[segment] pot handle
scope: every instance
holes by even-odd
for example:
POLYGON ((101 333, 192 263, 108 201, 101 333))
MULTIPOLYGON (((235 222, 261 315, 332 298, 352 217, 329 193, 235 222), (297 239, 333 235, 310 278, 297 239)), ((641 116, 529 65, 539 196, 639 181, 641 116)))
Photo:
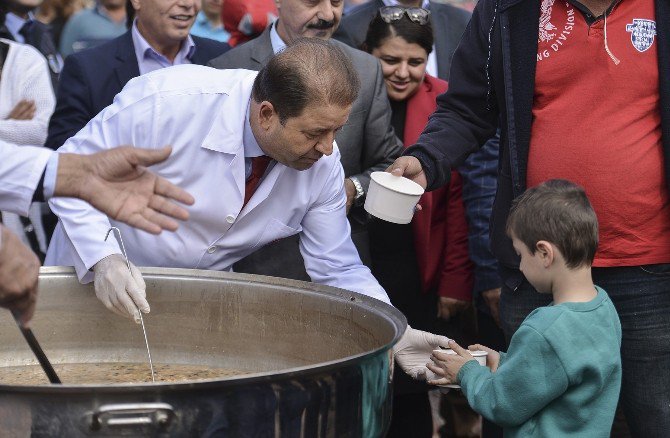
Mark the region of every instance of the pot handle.
POLYGON ((153 426, 162 430, 167 429, 176 415, 172 406, 166 403, 130 403, 126 404, 108 404, 100 406, 94 411, 88 415, 88 420, 90 431, 98 431, 105 427, 142 427, 153 426))

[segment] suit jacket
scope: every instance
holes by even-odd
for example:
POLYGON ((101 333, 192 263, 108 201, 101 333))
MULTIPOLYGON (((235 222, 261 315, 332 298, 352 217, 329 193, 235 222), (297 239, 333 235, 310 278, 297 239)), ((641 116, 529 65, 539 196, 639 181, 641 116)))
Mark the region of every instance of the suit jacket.
MULTIPOLYGON (((57 89, 58 82, 60 73, 62 68, 60 55, 58 54, 50 26, 33 19, 32 25, 24 43, 35 47, 46 58, 48 66, 51 80, 54 90, 57 89)), ((0 28, 0 38, 3 38, 15 41, 14 37, 4 24, 0 28)))
MULTIPOLYGON (((462 195, 462 181, 458 172, 452 171, 449 184, 433 191, 424 193, 420 200, 421 210, 416 212, 412 221, 415 251, 424 292, 436 292, 438 296, 450 297, 470 302, 473 283, 472 268, 468 250, 468 229, 462 195)), ((435 109, 437 96, 446 91, 448 84, 444 81, 427 75, 417 93, 408 100, 403 139, 406 145, 414 144, 423 130, 430 116, 435 109)))
MULTIPOLYGON (((391 112, 380 65, 377 59, 359 50, 353 49, 340 42, 331 40, 349 56, 361 79, 361 88, 357 99, 353 104, 348 121, 335 138, 341 153, 341 161, 346 177, 356 176, 366 192, 372 171, 382 171, 392 164, 402 150, 402 144, 395 135, 391 123, 391 112)), ((304 271, 299 251, 297 238, 291 238, 271 244, 234 266, 236 271, 304 280, 310 280, 304 271)), ((274 54, 268 27, 259 37, 235 48, 207 64, 220 69, 241 68, 253 70, 260 70, 274 54)), ((352 238, 364 263, 369 264, 369 244, 362 218, 365 214, 361 207, 353 207, 349 216, 352 227, 352 238)))
MULTIPOLYGON (((59 148, 66 140, 75 134, 103 109, 112 103, 114 98, 123 88, 130 79, 139 76, 139 68, 130 30, 123 35, 101 45, 67 56, 61 75, 55 111, 50 120, 47 139, 45 146, 55 149, 59 148)), ((229 50, 228 44, 192 36, 196 48, 191 60, 193 64, 203 65, 211 59, 229 50)))
MULTIPOLYGON (((435 49, 437 57, 438 77, 448 81, 453 54, 469 21, 471 14, 463 9, 442 3, 430 1, 431 21, 433 29, 435 49)), ((379 9, 385 5, 382 0, 372 0, 353 9, 344 16, 339 27, 332 37, 358 49, 365 39, 369 24, 379 9)))

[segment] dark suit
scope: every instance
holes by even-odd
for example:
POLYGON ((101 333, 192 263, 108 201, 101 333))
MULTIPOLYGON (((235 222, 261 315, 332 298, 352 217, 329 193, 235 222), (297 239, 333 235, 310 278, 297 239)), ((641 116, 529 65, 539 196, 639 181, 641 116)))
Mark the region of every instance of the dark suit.
MULTIPOLYGON (((337 41, 330 40, 348 55, 361 79, 361 88, 357 99, 353 104, 348 121, 335 138, 341 153, 341 160, 346 177, 356 176, 366 192, 372 171, 382 171, 391 165, 402 149, 402 144, 395 135, 391 126, 391 113, 380 65, 377 59, 361 51, 353 49, 337 41)), ((298 238, 297 236, 270 244, 239 262, 234 267, 235 271, 297 279, 308 280, 298 248, 298 238)), ((259 71, 273 55, 269 27, 257 38, 237 47, 212 61, 208 64, 217 68, 242 68, 259 71)), ((349 215, 352 228, 352 238, 364 263, 369 264, 369 244, 363 218, 367 216, 361 207, 353 207, 349 215)))
MULTIPOLYGON (((438 72, 437 76, 442 79, 448 80, 453 54, 470 19, 470 13, 462 9, 447 4, 430 1, 431 21, 433 30, 438 72)), ((385 5, 381 0, 372 0, 353 9, 343 17, 340 26, 332 37, 353 47, 359 48, 365 39, 369 25, 379 9, 385 5)))
MULTIPOLYGON (((53 87, 56 89, 58 84, 59 74, 62 68, 60 57, 58 54, 50 26, 33 19, 29 32, 25 37, 25 43, 34 47, 46 58, 53 87)), ((3 24, 0 28, 0 38, 3 38, 15 41, 15 38, 3 24)))
MULTIPOLYGON (((55 111, 50 120, 47 139, 45 145, 55 150, 82 128, 103 109, 112 103, 115 96, 130 79, 139 76, 139 68, 130 30, 123 35, 99 46, 67 56, 61 76, 55 111)), ((203 65, 209 60, 226 52, 230 47, 226 44, 204 38, 192 37, 196 47, 191 61, 195 64, 203 65)))

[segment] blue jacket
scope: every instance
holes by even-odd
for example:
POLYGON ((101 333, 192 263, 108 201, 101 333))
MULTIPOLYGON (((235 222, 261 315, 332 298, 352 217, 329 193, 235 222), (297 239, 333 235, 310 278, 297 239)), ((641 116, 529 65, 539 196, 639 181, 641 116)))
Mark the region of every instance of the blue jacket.
MULTIPOLYGON (((103 109, 112 103, 115 96, 126 84, 130 79, 139 76, 139 68, 130 30, 119 37, 98 46, 68 56, 60 76, 60 83, 57 95, 56 109, 50 120, 45 146, 56 149, 82 128, 103 109)), ((192 58, 194 64, 204 65, 211 59, 224 53, 230 48, 227 44, 193 36, 193 40, 196 48, 192 58)))
MULTIPOLYGON (((506 222, 512 200, 525 191, 528 155, 530 142, 540 10, 541 2, 534 0, 480 0, 453 59, 448 92, 438 97, 438 107, 415 146, 407 149, 404 155, 412 155, 420 159, 428 179, 429 189, 439 187, 448 181, 451 168, 460 165, 469 155, 494 135, 499 123, 501 127, 500 158, 498 169, 498 188, 491 218, 491 242, 493 253, 504 266, 518 267, 519 261, 505 232, 506 222)), ((670 188, 670 74, 670 6, 670 0, 656 0, 656 7, 660 104, 665 173, 670 188)))

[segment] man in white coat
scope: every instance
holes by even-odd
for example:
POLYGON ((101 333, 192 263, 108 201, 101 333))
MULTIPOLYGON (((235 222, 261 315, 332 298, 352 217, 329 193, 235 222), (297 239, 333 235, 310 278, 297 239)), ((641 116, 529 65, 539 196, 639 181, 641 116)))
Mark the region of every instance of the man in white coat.
MULTIPOLYGON (((300 247, 308 274, 314 282, 351 290, 388 302, 387 294, 362 263, 351 240, 346 208, 343 171, 334 135, 345 124, 359 88, 359 79, 348 58, 335 45, 316 39, 299 40, 271 60, 259 73, 243 70, 220 70, 191 65, 160 70, 131 80, 113 102, 62 147, 60 151, 89 153, 99 150, 100 145, 126 144, 172 144, 173 156, 153 170, 196 196, 188 222, 172 235, 151 236, 110 220, 84 203, 74 200, 55 200, 50 203, 60 220, 47 255, 47 264, 74 265, 81 282, 95 281, 96 294, 111 311, 138 319, 137 309, 149 312, 142 275, 133 265, 129 274, 117 242, 103 239, 111 224, 120 227, 129 259, 141 266, 153 266, 227 270, 233 263, 272 241, 299 233, 300 247), (266 171, 256 172, 260 156, 270 157, 266 171), (261 177, 255 193, 248 185, 261 177)), ((424 372, 431 350, 448 339, 410 329, 396 348, 398 363, 412 375, 424 372)))
MULTIPOLYGON (((122 147, 87 156, 71 154, 58 154, 45 148, 30 146, 19 146, 0 141, 0 210, 9 211, 19 214, 26 214, 31 203, 55 196, 76 197, 90 202, 98 209, 119 220, 153 233, 158 233, 163 229, 176 230, 177 224, 172 218, 184 220, 188 218, 188 211, 170 201, 174 200, 189 204, 193 203, 192 197, 182 190, 144 168, 164 160, 170 155, 171 148, 150 150, 122 147)), ((34 253, 6 228, 0 225, 0 306, 18 313, 24 326, 29 322, 34 311, 37 292, 39 261, 34 253)))

